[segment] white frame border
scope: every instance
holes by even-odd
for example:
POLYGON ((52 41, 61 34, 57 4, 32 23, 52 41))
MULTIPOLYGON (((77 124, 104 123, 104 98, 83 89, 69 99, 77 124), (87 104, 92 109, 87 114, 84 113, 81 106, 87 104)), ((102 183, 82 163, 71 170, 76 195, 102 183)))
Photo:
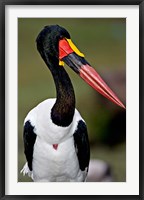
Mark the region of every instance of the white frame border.
POLYGON ((5 184, 6 195, 79 195, 139 195, 139 6, 100 6, 96 5, 88 6, 80 5, 82 6, 49 6, 39 6, 26 6, 7 5, 5 9, 5 15, 6 33, 5 37, 6 47, 6 90, 6 145, 5 153, 6 151, 5 160, 6 172, 5 176, 6 186, 5 184), (127 145, 126 149, 127 155, 126 167, 127 171, 127 180, 125 183, 121 182, 115 183, 55 183, 23 183, 17 182, 17 161, 18 157, 17 136, 17 99, 18 85, 17 78, 18 60, 17 51, 18 53, 17 44, 17 18, 24 17, 30 18, 33 17, 46 18, 69 17, 110 18, 126 18, 126 46, 127 44, 126 52, 127 56, 126 69, 127 74, 126 78, 127 90, 126 88, 127 100, 127 145))

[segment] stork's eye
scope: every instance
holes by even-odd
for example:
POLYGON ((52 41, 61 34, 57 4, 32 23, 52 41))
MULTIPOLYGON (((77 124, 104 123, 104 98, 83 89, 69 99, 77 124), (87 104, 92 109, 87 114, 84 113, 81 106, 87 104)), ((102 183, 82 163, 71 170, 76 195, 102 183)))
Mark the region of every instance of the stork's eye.
POLYGON ((60 35, 60 40, 64 38, 64 36, 60 35))

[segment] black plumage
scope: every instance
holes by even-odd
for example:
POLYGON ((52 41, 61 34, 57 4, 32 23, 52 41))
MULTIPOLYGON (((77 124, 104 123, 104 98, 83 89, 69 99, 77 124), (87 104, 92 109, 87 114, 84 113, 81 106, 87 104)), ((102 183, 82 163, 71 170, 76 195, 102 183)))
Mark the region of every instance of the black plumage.
POLYGON ((34 132, 34 128, 31 124, 30 121, 27 121, 24 126, 23 136, 24 142, 24 151, 28 164, 28 168, 29 166, 30 171, 32 171, 32 165, 33 153, 35 141, 37 136, 36 135, 34 132))
POLYGON ((89 163, 90 157, 90 149, 88 137, 87 128, 85 123, 84 123, 81 119, 78 123, 77 129, 74 134, 74 143, 77 150, 77 154, 80 168, 83 172, 87 167, 87 172, 88 170, 89 163))

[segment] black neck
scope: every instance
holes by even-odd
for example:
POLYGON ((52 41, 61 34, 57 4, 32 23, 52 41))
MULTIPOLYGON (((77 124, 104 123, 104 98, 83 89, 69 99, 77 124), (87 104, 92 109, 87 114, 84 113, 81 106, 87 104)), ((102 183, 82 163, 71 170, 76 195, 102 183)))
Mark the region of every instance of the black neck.
POLYGON ((73 119, 75 108, 75 96, 73 87, 70 79, 68 75, 63 66, 59 66, 58 63, 59 62, 50 62, 50 59, 46 62, 51 72, 56 86, 56 90, 57 94, 56 102, 53 107, 51 111, 51 118, 53 122, 54 123, 59 126, 65 127, 70 125, 73 119))

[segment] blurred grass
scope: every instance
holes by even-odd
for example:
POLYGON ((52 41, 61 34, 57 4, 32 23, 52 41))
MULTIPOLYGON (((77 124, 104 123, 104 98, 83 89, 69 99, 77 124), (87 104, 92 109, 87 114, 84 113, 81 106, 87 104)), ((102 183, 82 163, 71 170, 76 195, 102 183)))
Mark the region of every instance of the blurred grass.
MULTIPOLYGON (((18 140, 18 147, 19 151, 18 164, 19 172, 25 162, 25 158, 23 152, 23 140, 22 136, 23 132, 23 122, 28 112, 40 102, 51 97, 55 97, 55 86, 51 75, 36 49, 36 45, 35 41, 38 34, 45 25, 58 24, 66 28, 69 32, 73 41, 80 50, 80 51, 84 53, 86 58, 91 65, 96 68, 100 74, 106 74, 111 73, 114 71, 121 71, 125 73, 126 63, 126 23, 125 19, 116 18, 110 19, 99 19, 95 18, 91 19, 69 18, 62 19, 50 18, 19 18, 18 21, 18 114, 19 118, 18 125, 18 131, 19 135, 18 140)), ((76 96, 77 108, 87 123, 90 141, 94 144, 101 142, 103 131, 108 126, 106 126, 115 110, 121 110, 117 106, 110 103, 111 107, 104 106, 108 100, 103 100, 104 104, 99 104, 99 94, 97 93, 86 84, 70 69, 66 66, 66 68, 72 80, 76 96)), ((125 171, 126 163, 125 159, 126 155, 125 148, 125 144, 116 147, 112 150, 106 146, 98 145, 92 146, 91 151, 92 157, 99 158, 108 161, 113 168, 116 179, 116 181, 125 181, 125 171)), ((116 93, 119 94, 120 99, 125 99, 125 89, 121 93, 118 87, 116 93)), ((18 171, 18 181, 29 181, 28 177, 23 177, 18 171)), ((109 85, 112 85, 111 80, 109 80, 109 85)))

